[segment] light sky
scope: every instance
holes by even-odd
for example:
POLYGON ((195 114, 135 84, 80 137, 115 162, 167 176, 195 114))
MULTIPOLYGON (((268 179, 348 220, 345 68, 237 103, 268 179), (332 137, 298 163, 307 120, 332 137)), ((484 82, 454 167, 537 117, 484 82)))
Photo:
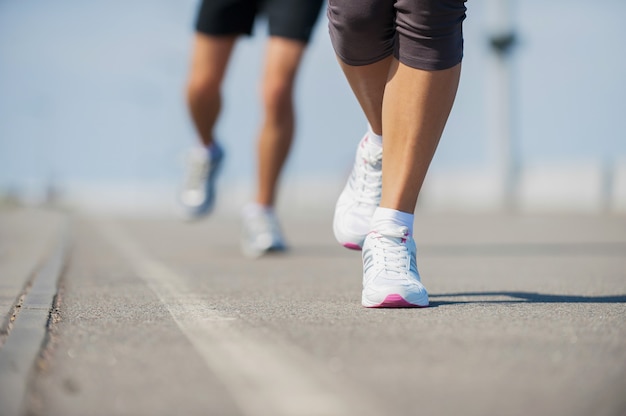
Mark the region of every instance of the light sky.
MULTIPOLYGON (((183 95, 196 2, 189 0, 151 0, 86 2, 77 0, 0 2, 0 189, 40 186, 52 180, 62 187, 64 183, 175 183, 180 180, 182 153, 196 140, 184 107, 183 95)), ((626 135, 623 128, 626 63, 622 35, 626 1, 600 0, 592 3, 579 0, 516 0, 513 19, 520 39, 513 58, 515 147, 523 165, 593 163, 623 161, 626 157, 626 135)), ((367 126, 335 61, 322 14, 300 74, 296 100, 299 118, 297 140, 285 174, 300 177, 333 178, 345 175, 352 161, 354 147, 367 126)), ((458 97, 431 171, 469 171, 489 169, 496 161, 488 133, 487 93, 489 85, 486 0, 469 0, 465 32, 465 60, 458 97)), ((224 90, 226 104, 217 130, 228 154, 223 180, 250 180, 254 170, 254 135, 259 122, 258 83, 264 37, 264 24, 259 24, 255 37, 243 40, 236 49, 224 90)))

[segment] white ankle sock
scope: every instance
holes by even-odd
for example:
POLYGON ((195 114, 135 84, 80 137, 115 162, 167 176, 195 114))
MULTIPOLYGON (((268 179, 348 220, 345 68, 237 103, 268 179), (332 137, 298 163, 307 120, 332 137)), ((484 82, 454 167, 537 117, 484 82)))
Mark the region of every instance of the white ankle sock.
POLYGON ((409 235, 413 236, 413 230, 414 214, 412 214, 388 208, 377 207, 371 221, 371 229, 374 230, 390 225, 399 226, 405 226, 409 228, 409 235))
POLYGON ((244 206, 242 211, 244 216, 250 217, 257 216, 265 214, 266 215, 274 215, 274 210, 273 206, 269 206, 260 204, 256 202, 251 202, 244 206))
POLYGON ((374 144, 380 147, 382 147, 382 142, 383 138, 382 135, 378 135, 374 133, 370 125, 368 123, 368 132, 367 134, 369 143, 374 144))

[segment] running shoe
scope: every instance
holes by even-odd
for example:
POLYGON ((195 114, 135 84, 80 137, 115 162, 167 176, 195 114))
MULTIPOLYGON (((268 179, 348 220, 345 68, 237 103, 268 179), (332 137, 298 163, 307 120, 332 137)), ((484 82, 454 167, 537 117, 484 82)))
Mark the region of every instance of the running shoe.
POLYGON ((380 202, 382 185, 382 148, 368 142, 367 134, 360 142, 356 153, 355 162, 347 183, 336 204, 333 223, 334 234, 338 242, 348 249, 361 250, 365 237, 369 231, 371 219, 380 202))
POLYGON ((416 246, 413 238, 409 234, 408 226, 396 227, 392 226, 376 230, 369 233, 365 240, 362 253, 363 263, 363 281, 362 306, 373 308, 425 307, 429 305, 428 294, 421 282, 416 263, 416 246))
POLYGON ((215 143, 211 151, 204 148, 196 148, 191 150, 188 155, 186 176, 180 196, 180 201, 183 207, 185 218, 191 220, 200 218, 210 213, 214 205, 215 195, 215 183, 223 158, 223 149, 215 143))
POLYGON ((257 258, 267 253, 274 252, 281 252, 286 250, 286 245, 276 216, 273 210, 261 207, 252 204, 244 208, 242 217, 243 221, 242 226, 241 247, 245 256, 252 258, 257 258))

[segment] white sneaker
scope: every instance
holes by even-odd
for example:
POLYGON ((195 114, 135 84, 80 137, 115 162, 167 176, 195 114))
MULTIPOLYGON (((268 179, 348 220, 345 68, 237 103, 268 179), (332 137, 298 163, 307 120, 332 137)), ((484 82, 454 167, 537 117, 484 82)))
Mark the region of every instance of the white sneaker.
POLYGON ((274 213, 254 205, 250 205, 244 208, 242 217, 243 221, 242 226, 241 247, 245 256, 252 258, 256 258, 270 252, 281 252, 286 250, 286 245, 284 241, 278 221, 274 213))
POLYGON ((379 308, 408 307, 425 307, 429 305, 428 294, 421 282, 416 263, 416 245, 409 233, 408 227, 391 227, 370 232, 365 239, 362 255, 364 272, 363 279, 362 305, 366 307, 379 308))
POLYGON ((370 222, 375 210, 380 203, 382 184, 382 148, 368 142, 367 134, 360 142, 356 154, 354 166, 346 185, 336 204, 333 223, 334 234, 338 242, 347 248, 358 250, 362 249, 365 238, 370 229, 370 222))
POLYGON ((210 213, 214 205, 215 195, 215 182, 223 157, 223 150, 216 144, 214 144, 214 150, 210 152, 203 148, 192 149, 189 153, 187 160, 187 169, 185 181, 180 196, 180 201, 183 207, 185 219, 196 219, 201 217, 210 213))

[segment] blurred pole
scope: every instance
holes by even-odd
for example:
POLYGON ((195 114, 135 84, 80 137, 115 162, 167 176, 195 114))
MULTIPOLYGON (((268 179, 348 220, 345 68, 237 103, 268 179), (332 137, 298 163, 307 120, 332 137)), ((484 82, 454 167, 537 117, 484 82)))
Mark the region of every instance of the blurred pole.
POLYGON ((496 172, 499 176, 502 193, 502 204, 505 210, 516 210, 519 184, 519 160, 515 139, 514 116, 514 83, 512 73, 512 54, 516 41, 513 20, 512 0, 487 0, 487 17, 488 39, 491 52, 487 71, 488 99, 488 132, 490 145, 493 150, 493 157, 496 167, 496 172))

